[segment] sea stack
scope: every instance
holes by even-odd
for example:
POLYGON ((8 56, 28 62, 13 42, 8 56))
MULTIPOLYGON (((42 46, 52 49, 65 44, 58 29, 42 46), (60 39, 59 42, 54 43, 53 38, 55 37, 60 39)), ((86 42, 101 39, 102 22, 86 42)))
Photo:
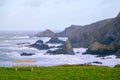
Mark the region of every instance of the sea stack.
POLYGON ((61 54, 70 55, 74 55, 75 54, 71 45, 70 41, 68 39, 64 45, 63 45, 58 49, 54 51, 49 50, 47 53, 50 54, 56 55, 57 54, 61 54))
POLYGON ((65 45, 65 49, 67 53, 73 55, 74 53, 73 49, 69 40, 67 40, 65 45))

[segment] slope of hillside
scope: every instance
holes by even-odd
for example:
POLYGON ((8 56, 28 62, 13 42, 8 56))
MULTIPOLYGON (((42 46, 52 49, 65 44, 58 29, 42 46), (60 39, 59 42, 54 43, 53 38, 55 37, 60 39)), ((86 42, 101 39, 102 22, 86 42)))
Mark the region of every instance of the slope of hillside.
POLYGON ((105 19, 107 20, 102 20, 88 25, 83 26, 77 25, 72 25, 68 27, 63 31, 59 33, 56 34, 59 36, 67 36, 72 37, 74 35, 79 34, 83 34, 87 32, 89 32, 87 33, 91 32, 96 29, 103 26, 112 20, 110 19, 105 19))
POLYGON ((36 34, 37 37, 52 37, 56 34, 54 32, 48 29, 42 32, 38 32, 40 33, 36 34))
MULTIPOLYGON (((111 21, 111 19, 102 20, 102 21, 100 21, 90 24, 89 25, 81 26, 81 27, 79 27, 79 28, 75 29, 74 28, 72 29, 74 32, 71 32, 71 31, 69 33, 71 32, 71 34, 68 35, 71 42, 72 42, 72 44, 74 47, 87 47, 88 46, 88 41, 87 40, 90 34, 93 33, 95 30, 105 25, 111 21)), ((67 31, 67 30, 66 31, 67 31)), ((68 33, 68 32, 67 32, 68 33)))
POLYGON ((99 29, 98 29, 93 33, 90 35, 87 41, 88 41, 90 45, 88 51, 86 53, 92 54, 107 55, 116 54, 114 55, 120 56, 120 12, 117 17, 113 18, 109 23, 99 29), (99 47, 95 49, 95 47, 98 47, 93 45, 96 43, 96 42, 102 45, 104 45, 107 47, 103 47, 99 46, 99 47))

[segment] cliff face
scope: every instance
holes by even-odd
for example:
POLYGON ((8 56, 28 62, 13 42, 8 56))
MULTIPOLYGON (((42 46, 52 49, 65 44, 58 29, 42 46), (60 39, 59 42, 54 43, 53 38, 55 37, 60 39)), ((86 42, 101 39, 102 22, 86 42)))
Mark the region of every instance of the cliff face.
POLYGON ((89 32, 91 32, 96 29, 103 26, 109 22, 111 21, 111 19, 108 19, 100 21, 87 25, 83 26, 77 25, 72 25, 67 28, 63 31, 59 33, 57 33, 57 36, 65 36, 73 38, 71 37, 75 36, 76 36, 76 37, 80 35, 81 37, 81 34, 85 34, 85 33, 89 34, 89 32))
POLYGON ((55 36, 55 33, 48 29, 42 32, 40 32, 35 36, 40 37, 51 37, 55 36))
POLYGON ((71 40, 72 46, 77 47, 82 47, 80 46, 85 47, 89 46, 88 45, 88 42, 87 44, 88 41, 86 41, 88 37, 90 34, 91 33, 95 30, 105 25, 109 22, 111 21, 111 19, 108 19, 100 21, 87 25, 83 26, 77 25, 71 25, 71 26, 67 28, 63 31, 59 33, 55 33, 48 29, 42 32, 40 32, 35 36, 40 37, 55 37, 53 36, 62 37, 69 37, 70 42, 71 40))
POLYGON ((76 34, 76 32, 78 32, 82 26, 76 25, 72 25, 70 26, 63 31, 59 33, 57 33, 57 36, 64 37, 72 36, 72 34, 76 34))
POLYGON ((108 19, 100 21, 87 25, 83 26, 79 26, 79 28, 73 29, 75 28, 71 29, 75 31, 74 32, 70 32, 72 33, 68 35, 70 40, 71 41, 73 46, 76 47, 87 47, 89 43, 88 42, 88 38, 91 34, 92 33, 96 30, 102 27, 103 26, 104 26, 112 20, 113 19, 108 19))
POLYGON ((88 51, 86 53, 92 54, 107 55, 105 54, 111 55, 109 54, 114 54, 118 56, 120 56, 120 12, 117 17, 113 18, 109 23, 102 27, 98 29, 93 33, 90 33, 92 34, 88 37, 88 41, 90 45, 88 51), (96 40, 99 44, 103 45, 107 46, 102 48, 100 47, 96 48, 95 44, 96 40), (90 47, 91 46, 93 47, 90 47))
POLYGON ((103 44, 104 44, 108 45, 114 42, 119 42, 120 38, 120 16, 118 16, 114 18, 110 21, 112 22, 110 22, 104 26, 99 29, 98 29, 93 33, 90 35, 89 39, 91 43, 95 41, 97 41, 103 44))

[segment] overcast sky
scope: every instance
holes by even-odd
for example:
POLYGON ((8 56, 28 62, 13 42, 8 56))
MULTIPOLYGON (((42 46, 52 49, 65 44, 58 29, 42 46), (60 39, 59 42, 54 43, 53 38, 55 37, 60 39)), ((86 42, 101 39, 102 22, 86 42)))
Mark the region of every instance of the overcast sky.
POLYGON ((79 25, 84 25, 101 20, 114 17, 119 13, 120 9, 120 0, 0 0, 0 30, 43 30, 47 29, 56 30, 62 30, 72 24, 79 25))

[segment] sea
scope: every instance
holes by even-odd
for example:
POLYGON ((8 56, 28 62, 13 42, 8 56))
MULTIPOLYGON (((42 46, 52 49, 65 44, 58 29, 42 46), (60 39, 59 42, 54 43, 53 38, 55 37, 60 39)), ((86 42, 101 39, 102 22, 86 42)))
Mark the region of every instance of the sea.
MULTIPOLYGON (((35 37, 35 33, 36 35, 37 31, 0 31, 0 66, 3 67, 10 67, 18 65, 24 65, 28 66, 32 65, 39 66, 50 66, 63 65, 67 64, 71 65, 76 64, 89 64, 101 66, 106 66, 113 67, 118 64, 120 64, 120 58, 116 58, 116 56, 112 55, 104 57, 98 57, 95 55, 90 55, 88 54, 86 55, 82 53, 86 52, 87 48, 79 47, 81 48, 73 48, 75 55, 50 55, 45 53, 49 50, 40 50, 27 46, 34 43, 38 40, 43 40, 45 44, 48 40, 49 42, 50 37, 35 37), (35 63, 31 63, 25 62, 27 63, 15 63, 13 62, 17 60, 35 60, 35 63), (22 53, 33 53, 36 55, 26 56, 21 56, 22 53)), ((69 38, 65 37, 60 37, 58 38, 62 40, 65 41, 69 38)), ((58 46, 62 44, 60 44, 47 44, 50 46, 58 46)), ((50 50, 54 50, 58 48, 51 48, 50 50)))

